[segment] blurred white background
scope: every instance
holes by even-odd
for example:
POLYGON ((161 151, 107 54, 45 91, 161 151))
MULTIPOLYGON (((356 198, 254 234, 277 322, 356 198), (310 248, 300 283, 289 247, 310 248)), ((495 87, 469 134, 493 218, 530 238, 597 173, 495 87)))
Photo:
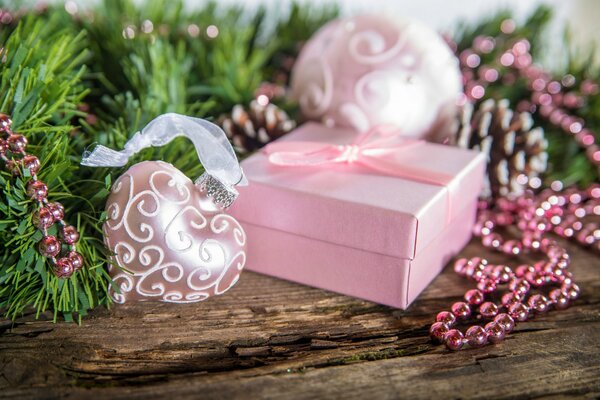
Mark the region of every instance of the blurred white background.
MULTIPOLYGON (((447 29, 453 27, 459 20, 477 21, 480 17, 491 14, 500 9, 511 9, 517 17, 525 17, 540 4, 546 4, 556 9, 557 16, 564 20, 577 8, 584 3, 594 4, 600 7, 600 1, 596 0, 586 1, 570 0, 437 0, 324 0, 295 0, 302 4, 338 4, 345 15, 351 15, 361 12, 380 12, 401 14, 417 18, 438 29, 447 29)), ((294 0, 219 0, 219 4, 244 4, 249 7, 255 7, 259 5, 266 5, 273 9, 287 10, 294 0)), ((187 0, 187 4, 191 6, 200 5, 204 1, 196 0, 187 0)))
MULTIPOLYGON (((548 35, 548 42, 550 46, 547 58, 544 63, 551 67, 553 58, 559 59, 563 51, 562 40, 565 28, 568 27, 574 39, 573 43, 583 51, 588 52, 593 46, 597 48, 597 53, 600 53, 600 29, 597 24, 600 19, 600 0, 440 0, 316 0, 297 0, 301 3, 323 4, 328 3, 335 3, 341 6, 343 14, 352 15, 361 12, 380 12, 400 14, 413 17, 423 21, 439 31, 450 32, 461 21, 474 22, 485 16, 491 15, 498 10, 507 9, 512 10, 517 21, 521 21, 529 15, 538 5, 543 4, 551 6, 554 10, 554 20, 548 35)), ((289 7, 293 0, 219 0, 219 3, 229 3, 244 4, 250 8, 263 4, 274 10, 285 12, 289 7)), ((188 4, 193 7, 203 2, 198 0, 187 0, 188 4)))
MULTIPOLYGON (((549 44, 545 59, 540 61, 548 67, 559 66, 564 54, 563 36, 567 28, 573 39, 571 43, 582 53, 586 54, 595 49, 596 60, 600 63, 600 29, 597 24, 600 19, 600 0, 436 0, 273 0, 216 0, 218 4, 242 4, 250 10, 265 4, 272 12, 285 14, 289 9, 292 2, 318 5, 335 3, 341 7, 343 15, 352 15, 363 12, 397 14, 419 19, 438 31, 451 33, 460 21, 475 22, 500 10, 511 9, 517 22, 522 21, 540 4, 546 4, 554 9, 554 18, 549 30, 547 43, 549 44)), ((208 0, 185 0, 187 5, 191 8, 203 6, 208 0)), ((99 0, 70 0, 83 7, 99 0)), ((145 0, 135 0, 141 4, 145 0)))

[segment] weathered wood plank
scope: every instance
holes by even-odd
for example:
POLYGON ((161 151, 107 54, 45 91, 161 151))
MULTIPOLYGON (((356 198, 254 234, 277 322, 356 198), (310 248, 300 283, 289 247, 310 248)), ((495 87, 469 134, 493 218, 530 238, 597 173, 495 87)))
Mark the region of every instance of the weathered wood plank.
MULTIPOLYGON (((33 320, 31 316, 25 316, 12 326, 6 320, 0 323, 0 397, 59 397, 130 398, 174 396, 178 398, 195 398, 200 394, 207 398, 245 397, 311 398, 320 396, 354 398, 504 397, 561 395, 591 397, 600 396, 600 262, 597 255, 570 245, 573 259, 573 272, 583 291, 581 299, 566 311, 540 316, 518 326, 516 332, 500 345, 455 353, 431 344, 427 337, 427 329, 435 313, 459 298, 470 285, 447 268, 408 311, 402 311, 246 272, 240 283, 226 295, 201 303, 183 306, 159 303, 149 303, 116 307, 112 310, 95 310, 82 326, 33 320)), ((469 257, 485 251, 472 242, 463 253, 469 257)), ((507 262, 502 255, 489 256, 494 262, 507 262)))

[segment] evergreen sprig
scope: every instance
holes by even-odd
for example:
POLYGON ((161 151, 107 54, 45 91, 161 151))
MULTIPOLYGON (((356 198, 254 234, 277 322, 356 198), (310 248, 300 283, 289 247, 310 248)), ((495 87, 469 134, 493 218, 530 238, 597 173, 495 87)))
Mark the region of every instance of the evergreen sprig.
MULTIPOLYGON (((74 34, 68 29, 61 28, 57 18, 42 21, 26 16, 11 33, 3 38, 3 57, 0 66, 0 91, 1 109, 12 116, 14 130, 25 135, 29 141, 28 152, 37 156, 42 161, 38 176, 50 189, 49 200, 62 202, 67 210, 67 217, 72 224, 76 224, 81 234, 79 249, 86 261, 86 268, 67 279, 58 279, 51 271, 51 263, 37 252, 37 245, 43 234, 33 224, 32 217, 37 205, 26 196, 27 174, 16 178, 7 172, 0 172, 0 288, 0 307, 8 318, 15 318, 28 306, 34 306, 38 314, 47 309, 53 310, 55 320, 61 313, 67 321, 85 315, 88 310, 100 304, 107 304, 106 290, 109 279, 103 268, 104 258, 96 235, 89 235, 88 217, 97 213, 88 203, 73 195, 71 188, 83 184, 77 181, 78 154, 71 144, 72 120, 84 114, 77 108, 88 92, 82 82, 87 56, 84 33, 74 34)), ((56 235, 56 225, 48 233, 56 235)))

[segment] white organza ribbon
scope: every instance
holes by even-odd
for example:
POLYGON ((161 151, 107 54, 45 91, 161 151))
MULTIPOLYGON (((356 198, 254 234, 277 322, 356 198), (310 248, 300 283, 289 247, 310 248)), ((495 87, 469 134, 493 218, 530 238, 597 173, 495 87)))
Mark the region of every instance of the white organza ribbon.
POLYGON ((83 156, 81 164, 86 166, 97 167, 118 167, 126 165, 130 157, 142 150, 149 147, 160 147, 179 137, 184 136, 191 140, 196 150, 199 159, 207 173, 217 179, 224 185, 231 188, 236 185, 247 186, 247 180, 239 164, 233 149, 222 129, 216 125, 205 120, 174 113, 168 113, 159 116, 154 119, 145 127, 134 135, 125 145, 123 150, 116 151, 101 145, 97 145, 92 152, 86 151, 83 156))

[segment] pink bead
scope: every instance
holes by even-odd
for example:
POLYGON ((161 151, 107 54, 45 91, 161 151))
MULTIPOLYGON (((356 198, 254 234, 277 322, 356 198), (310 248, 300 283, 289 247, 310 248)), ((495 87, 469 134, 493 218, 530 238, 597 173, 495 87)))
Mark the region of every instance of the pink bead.
POLYGON ((512 304, 521 301, 522 297, 518 294, 513 292, 507 292, 502 296, 501 301, 502 305, 506 307, 508 307, 512 304))
POLYGON ((564 251, 558 260, 557 259, 558 264, 563 263, 561 262, 566 262, 568 266, 569 263, 570 265, 570 256, 565 250, 565 253, 564 251))
POLYGON ((529 283, 535 287, 537 287, 541 286, 546 282, 545 277, 544 275, 539 272, 527 272, 525 276, 525 278, 529 283))
POLYGON ((534 270, 532 266, 525 264, 523 265, 521 265, 516 268, 515 275, 520 278, 524 277, 525 275, 528 271, 532 271, 534 270))
MULTIPOLYGON (((496 219, 499 226, 505 226, 513 224, 514 220, 513 216, 506 212, 504 213, 500 213, 496 215, 496 219)), ((500 240, 501 239, 503 237, 499 236, 500 240)))
MULTIPOLYGON (((549 242, 545 247, 546 247, 545 251, 550 259, 552 259, 557 260, 562 258, 565 253, 565 250, 554 244, 552 246, 549 242)), ((546 238, 542 241, 542 245, 544 245, 544 240, 546 240, 546 238)))
POLYGON ((531 309, 538 313, 543 313, 547 311, 548 309, 548 299, 544 296, 540 294, 538 294, 531 296, 528 300, 528 304, 531 309))
POLYGON ((477 287, 482 292, 487 294, 492 292, 496 290, 497 285, 495 281, 492 279, 482 279, 482 280, 478 282, 477 287))
POLYGON ((48 190, 47 186, 43 182, 39 181, 33 181, 33 180, 28 183, 27 188, 27 194, 31 199, 36 200, 42 200, 47 196, 48 190))
POLYGON ((81 254, 76 251, 70 251, 67 256, 69 259, 75 271, 79 270, 83 267, 84 263, 84 260, 81 254))
POLYGON ((578 285, 572 283, 567 285, 563 284, 561 287, 561 291, 566 294, 570 301, 571 300, 575 300, 579 297, 580 293, 580 289, 578 285))
POLYGON ((517 255, 521 253, 522 249, 522 245, 519 241, 515 240, 509 240, 504 243, 502 247, 502 251, 506 254, 513 255, 517 255))
POLYGON ((72 244, 76 243, 79 239, 79 234, 76 229, 75 227, 68 225, 70 226, 65 226, 62 233, 64 241, 68 244, 72 244))
POLYGON ((448 349, 455 351, 459 350, 463 347, 464 341, 463 335, 460 331, 455 329, 450 329, 444 336, 444 340, 446 345, 448 349))
POLYGON ((536 266, 536 272, 540 272, 546 274, 553 274, 556 269, 561 269, 557 267, 556 263, 550 262, 540 262, 535 264, 536 266))
POLYGON ((564 253, 564 249, 560 248, 555 240, 547 237, 541 239, 541 250, 546 252, 547 255, 551 258, 560 258, 564 253))
POLYGON ((61 247, 59 242, 56 237, 50 235, 45 237, 40 241, 39 246, 40 252, 46 257, 54 257, 58 255, 60 251, 61 247))
POLYGON ((8 137, 7 142, 11 151, 15 153, 20 153, 24 151, 27 145, 27 140, 23 135, 17 134, 12 134, 8 137))
POLYGON ((465 276, 466 274, 466 268, 468 261, 466 258, 459 258, 454 264, 454 272, 461 276, 465 276))
POLYGON ((52 212, 53 216, 56 221, 62 221, 64 217, 64 208, 60 203, 54 202, 56 203, 48 203, 47 208, 52 212))
POLYGON ((482 239, 482 243, 485 247, 496 248, 496 249, 503 245, 502 237, 499 234, 495 233, 491 233, 493 234, 485 235, 482 239))
MULTIPOLYGON (((570 259, 567 257, 565 258, 564 256, 555 263, 558 268, 564 269, 568 268, 568 267, 570 263, 570 259)), ((569 256, 567 255, 566 255, 565 256, 569 256)))
POLYGON ((473 229, 473 235, 478 236, 479 236, 482 234, 484 227, 483 223, 479 221, 478 221, 474 224, 473 229))
POLYGON ((5 169, 13 175, 16 176, 20 175, 21 171, 19 164, 13 160, 8 160, 5 164, 5 169))
POLYGON ((456 322, 456 318, 454 314, 450 312, 446 311, 441 311, 443 312, 438 313, 436 317, 436 321, 445 323, 448 326, 452 326, 456 322))
POLYGON ((486 276, 486 270, 487 270, 489 266, 485 266, 480 264, 473 272, 470 276, 470 278, 476 281, 478 281, 482 279, 486 276))
POLYGON ((546 269, 546 265, 551 264, 551 265, 553 264, 542 260, 537 262, 533 265, 533 271, 527 271, 525 275, 526 279, 527 277, 528 272, 530 275, 536 272, 540 272, 545 270, 543 269, 546 269))
POLYGON ((31 174, 31 175, 35 175, 39 170, 40 166, 40 162, 38 158, 34 156, 30 155, 27 155, 22 158, 23 167, 29 170, 31 174))
POLYGON ((506 212, 513 212, 517 209, 516 206, 515 202, 510 200, 510 199, 503 197, 497 198, 496 205, 501 211, 506 212))
POLYGON ((465 336, 468 344, 472 347, 481 347, 487 343, 487 333, 483 327, 475 325, 477 326, 472 326, 466 331, 465 336))
POLYGON ((567 294, 562 292, 560 289, 553 289, 549 294, 549 296, 553 303, 555 307, 555 308, 560 310, 568 308, 569 304, 569 299, 567 294))
POLYGON ((442 322, 437 322, 433 324, 432 324, 430 328, 429 333, 430 337, 434 342, 441 343, 444 341, 444 335, 448 332, 449 328, 447 325, 442 322))
POLYGON ((478 265, 482 263, 485 264, 487 264, 487 260, 480 257, 472 257, 474 258, 470 258, 467 262, 467 266, 468 265, 472 268, 476 265, 478 265))
POLYGON ((534 236, 532 235, 526 235, 528 236, 523 236, 522 242, 524 247, 528 248, 529 249, 538 249, 540 246, 540 240, 534 236))
POLYGON ((11 127, 12 121, 9 116, 3 113, 0 113, 0 132, 9 132, 11 127))
POLYGON ((490 264, 489 264, 484 268, 483 272, 483 276, 486 277, 490 277, 495 279, 493 275, 493 273, 495 266, 490 264))
POLYGON ((528 293, 530 289, 530 284, 526 280, 521 278, 517 278, 510 281, 509 286, 509 290, 521 295, 524 295, 528 293))
POLYGON ((466 266, 465 271, 466 276, 474 279, 478 279, 482 274, 487 264, 487 260, 476 257, 468 261, 466 266))
POLYGON ((59 278, 64 279, 69 278, 73 274, 74 270, 73 266, 70 260, 66 257, 62 257, 56 261, 56 263, 53 267, 53 271, 55 275, 59 278))
POLYGON ((458 318, 464 319, 469 317, 471 314, 471 310, 468 304, 464 302, 457 302, 453 304, 451 309, 453 314, 458 318))
POLYGON ((496 322, 491 322, 487 324, 486 323, 485 330, 487 332, 488 340, 492 343, 496 343, 500 342, 504 339, 505 335, 505 332, 501 325, 496 322))
POLYGON ((520 321, 522 322, 527 320, 529 315, 529 311, 528 307, 524 304, 520 302, 518 302, 511 304, 508 308, 508 312, 510 316, 516 320, 520 321))
POLYGON ((572 274, 568 273, 568 272, 566 273, 563 271, 564 276, 562 280, 561 279, 562 285, 569 285, 574 284, 572 277, 572 274))
POLYGON ((506 283, 512 278, 514 274, 510 268, 508 266, 504 265, 499 265, 494 268, 493 273, 493 275, 499 283, 506 283))
MULTIPOLYGON (((494 229, 496 227, 496 223, 493 221, 489 219, 485 221, 484 222, 484 226, 490 230, 494 229)), ((492 214, 487 214, 490 215, 492 214)))
POLYGON ((487 199, 482 199, 480 198, 477 203, 477 206, 478 210, 488 210, 490 207, 490 201, 487 199))
POLYGON ((50 210, 45 207, 40 207, 33 215, 33 222, 35 226, 42 230, 45 230, 54 224, 54 218, 50 210))
POLYGON ((496 316, 498 312, 498 308, 495 303, 489 302, 484 302, 480 307, 479 309, 479 313, 485 318, 491 318, 496 316))
POLYGON ((587 246, 593 244, 595 240, 593 234, 587 229, 582 229, 577 235, 576 237, 577 241, 585 246, 587 246))
POLYGON ((476 289, 473 289, 466 292, 464 297, 468 304, 473 305, 479 305, 483 303, 484 299, 484 295, 481 291, 476 289))
POLYGON ((494 322, 495 322, 501 326, 505 333, 506 334, 510 333, 514 329, 515 323, 514 319, 509 315, 505 313, 501 313, 494 318, 494 322))

